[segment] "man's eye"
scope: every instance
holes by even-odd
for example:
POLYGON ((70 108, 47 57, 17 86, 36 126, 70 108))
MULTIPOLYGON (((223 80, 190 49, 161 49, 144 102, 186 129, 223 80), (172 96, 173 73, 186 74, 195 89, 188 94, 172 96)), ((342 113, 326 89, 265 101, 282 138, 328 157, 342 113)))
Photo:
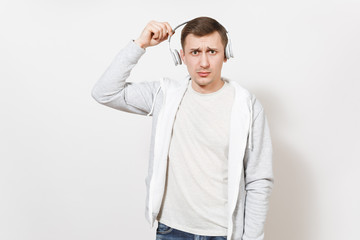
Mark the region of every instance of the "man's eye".
POLYGON ((217 52, 214 50, 210 50, 211 55, 212 54, 215 54, 217 52))
POLYGON ((198 52, 197 50, 194 50, 192 53, 196 55, 198 52))

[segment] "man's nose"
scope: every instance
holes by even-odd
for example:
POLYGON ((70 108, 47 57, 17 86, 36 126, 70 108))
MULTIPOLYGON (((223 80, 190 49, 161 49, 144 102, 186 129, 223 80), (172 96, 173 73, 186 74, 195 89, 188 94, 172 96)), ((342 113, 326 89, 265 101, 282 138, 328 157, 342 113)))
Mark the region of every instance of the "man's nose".
POLYGON ((200 66, 203 68, 208 68, 209 66, 208 56, 207 56, 206 52, 202 54, 200 61, 200 66))

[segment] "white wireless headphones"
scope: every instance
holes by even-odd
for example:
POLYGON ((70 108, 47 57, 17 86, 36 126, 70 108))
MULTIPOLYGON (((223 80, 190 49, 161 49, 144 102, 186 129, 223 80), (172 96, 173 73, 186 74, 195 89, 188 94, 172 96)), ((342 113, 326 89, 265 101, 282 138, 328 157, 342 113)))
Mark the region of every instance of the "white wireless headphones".
MULTIPOLYGON (((170 41, 172 36, 170 36, 168 41, 169 43, 169 48, 170 52, 175 64, 175 66, 183 64, 179 53, 176 49, 172 50, 170 46, 170 41)), ((225 55, 226 59, 229 59, 234 57, 232 49, 231 41, 229 35, 228 31, 226 31, 227 36, 228 38, 228 42, 225 48, 225 55)), ((189 22, 190 21, 187 21, 183 23, 174 28, 173 31, 175 32, 176 29, 185 24, 189 22)))

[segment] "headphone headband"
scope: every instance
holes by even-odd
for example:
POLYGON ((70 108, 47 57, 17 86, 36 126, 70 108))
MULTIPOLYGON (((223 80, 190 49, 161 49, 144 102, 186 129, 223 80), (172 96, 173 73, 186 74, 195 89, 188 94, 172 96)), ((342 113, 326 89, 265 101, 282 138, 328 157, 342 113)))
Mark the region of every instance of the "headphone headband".
MULTIPOLYGON (((187 21, 177 26, 173 29, 173 33, 175 33, 175 30, 181 26, 189 22, 190 21, 187 21)), ((168 43, 169 41, 169 50, 172 52, 170 45, 171 37, 173 36, 172 34, 169 38, 168 43)))

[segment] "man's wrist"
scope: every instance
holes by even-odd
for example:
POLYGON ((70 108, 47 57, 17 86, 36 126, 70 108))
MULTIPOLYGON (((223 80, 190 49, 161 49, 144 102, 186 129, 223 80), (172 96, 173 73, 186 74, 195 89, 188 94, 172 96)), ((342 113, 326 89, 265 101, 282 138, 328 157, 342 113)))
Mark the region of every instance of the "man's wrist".
POLYGON ((138 46, 144 49, 146 49, 145 45, 140 42, 137 40, 133 40, 138 46))

